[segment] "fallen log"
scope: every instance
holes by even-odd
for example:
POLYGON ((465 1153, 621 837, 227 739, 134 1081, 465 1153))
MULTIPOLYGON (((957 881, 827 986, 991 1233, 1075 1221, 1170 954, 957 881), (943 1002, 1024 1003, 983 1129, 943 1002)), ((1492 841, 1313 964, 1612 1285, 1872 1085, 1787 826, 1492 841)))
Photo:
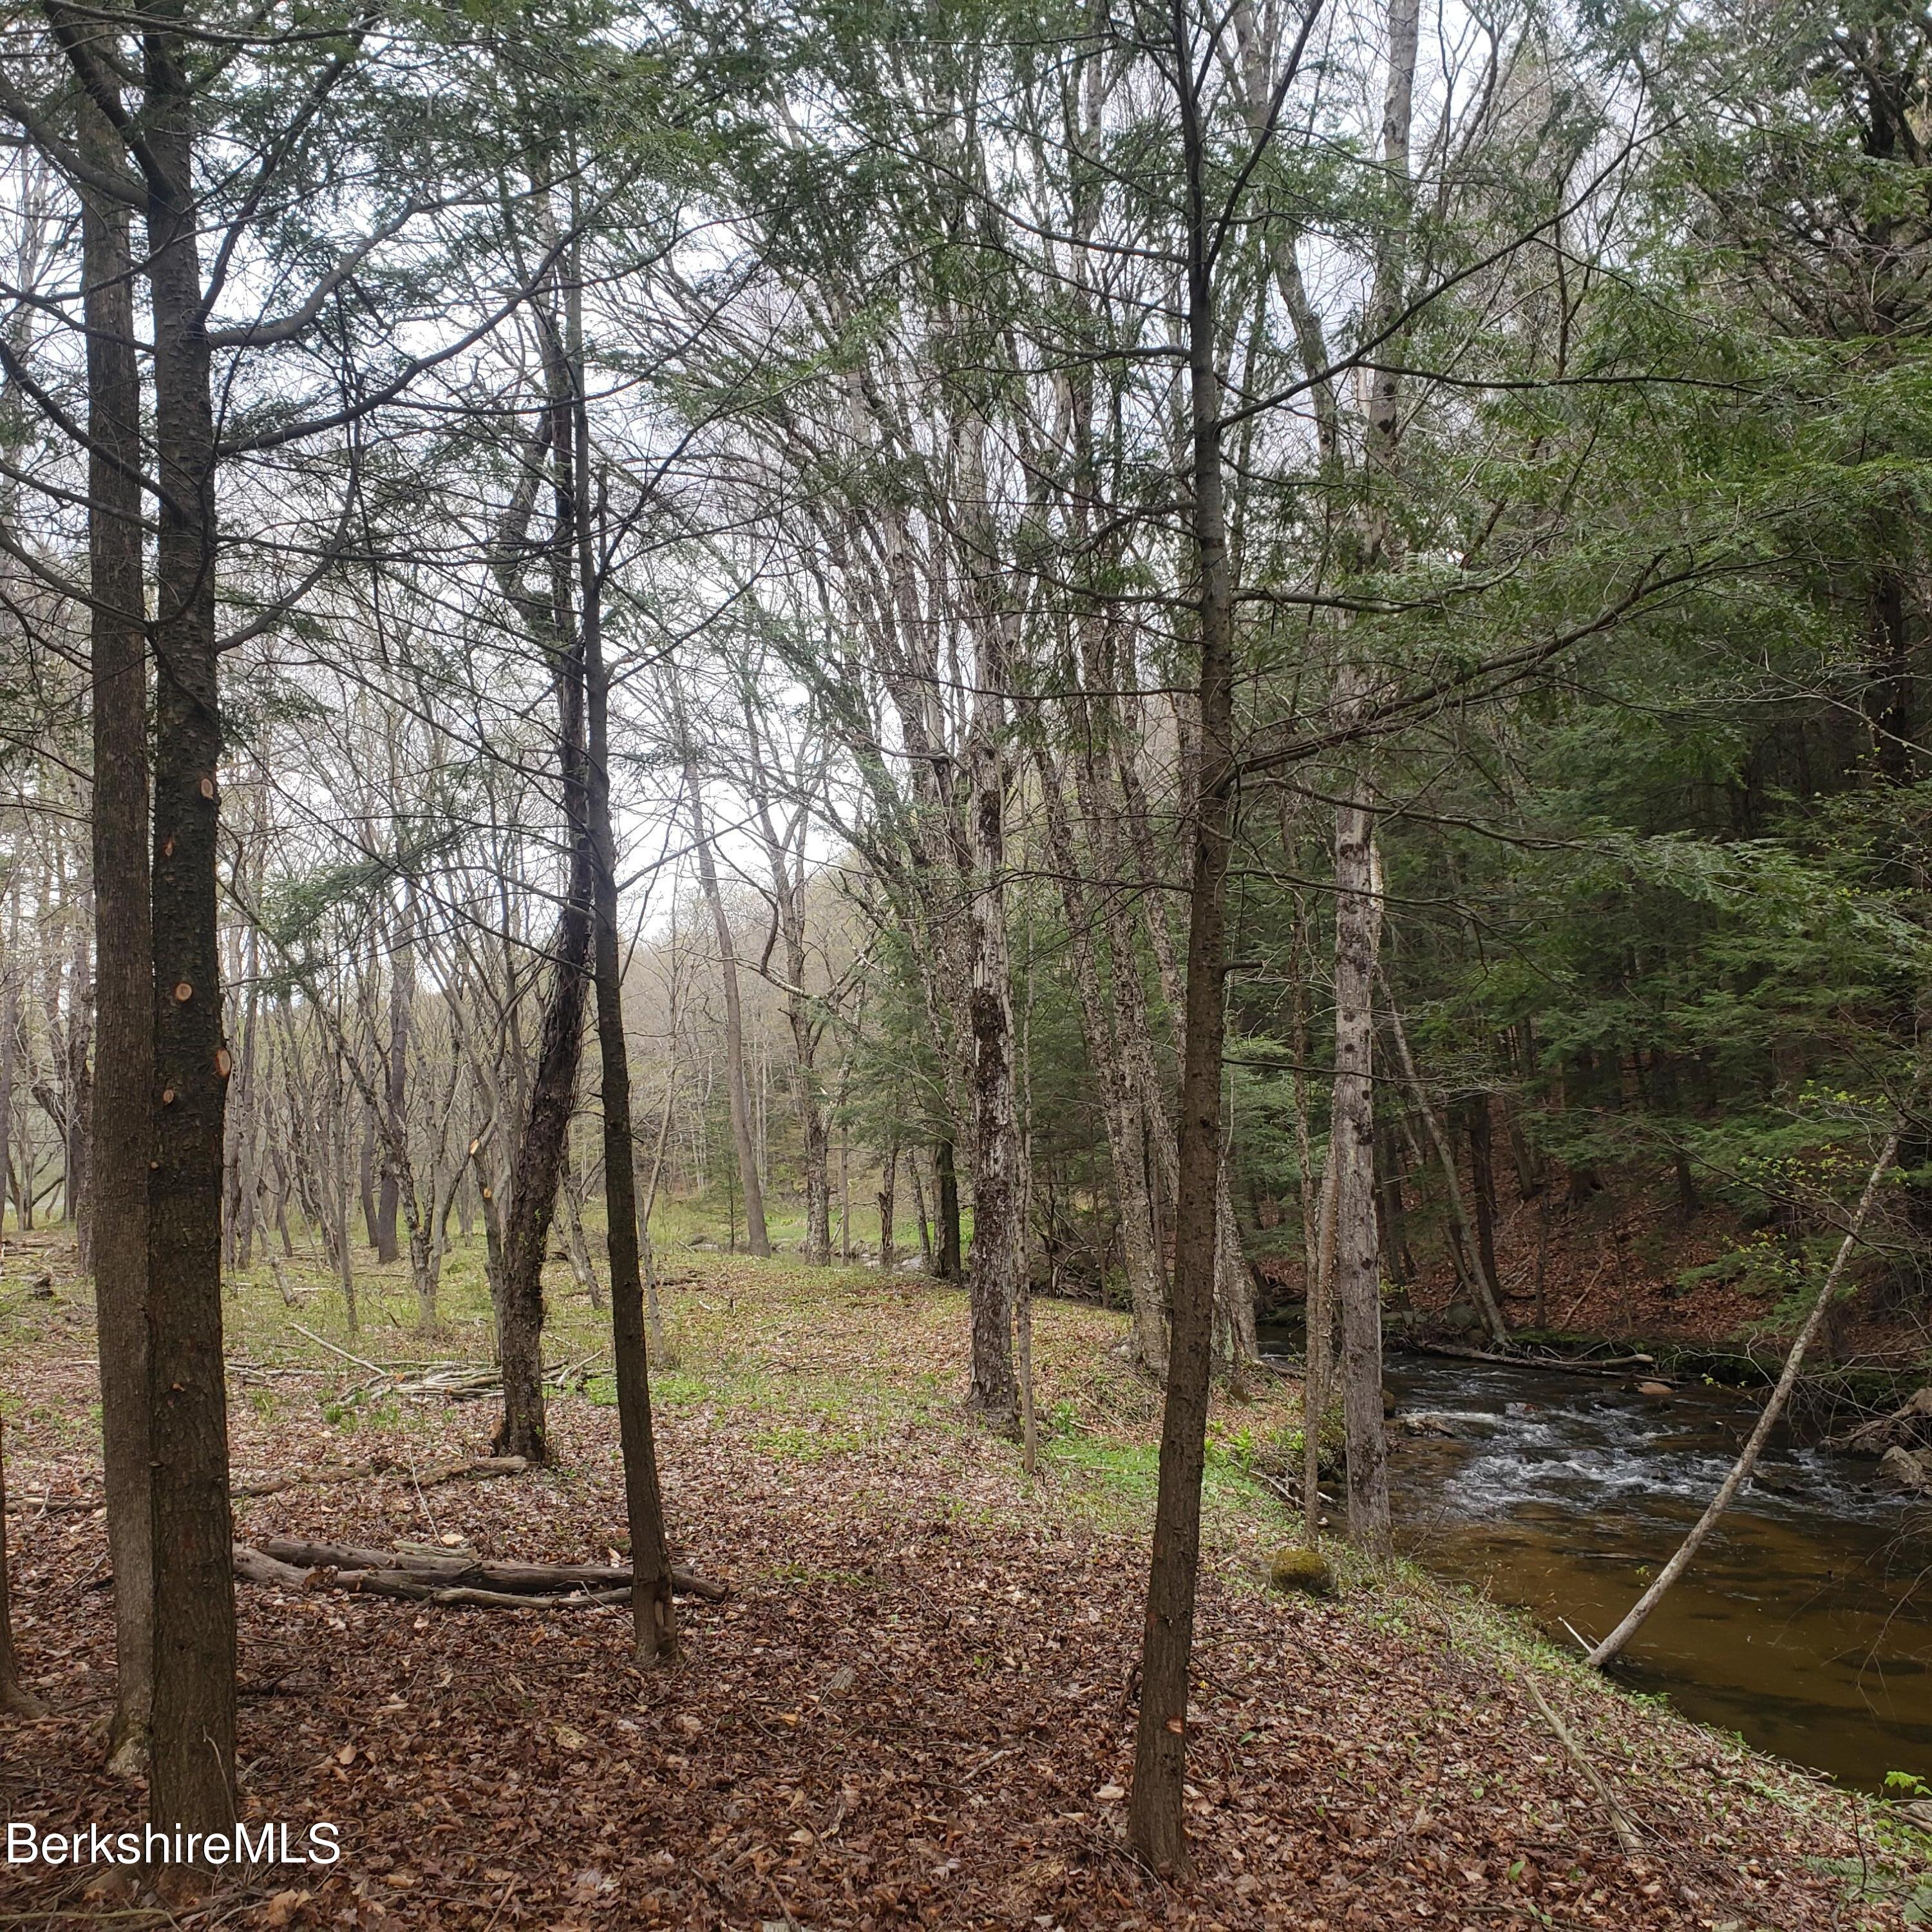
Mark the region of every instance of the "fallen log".
POLYGON ((1632 1367, 1654 1368, 1655 1358, 1642 1353, 1592 1360, 1526 1353, 1504 1353, 1466 1346, 1406 1338, 1399 1346, 1412 1352, 1518 1368, 1540 1370, 1594 1377, 1621 1378, 1632 1367))
MULTIPOLYGON (((633 1580, 629 1568, 593 1564, 541 1564, 488 1562, 462 1551, 442 1555, 270 1538, 260 1548, 235 1545, 236 1574, 244 1581, 303 1591, 328 1587, 457 1606, 492 1608, 575 1608, 628 1601, 633 1580)), ((677 1592, 716 1602, 729 1595, 727 1587, 682 1570, 673 1570, 673 1587, 677 1592)))
POLYGON ((1826 1448, 1857 1455, 1885 1458, 1889 1450, 1912 1451, 1932 1443, 1932 1388, 1921 1388, 1904 1405, 1887 1414, 1867 1420, 1826 1442, 1826 1448))
POLYGON ((548 1564, 484 1560, 468 1551, 440 1552, 383 1550, 270 1538, 257 1546, 272 1558, 304 1568, 321 1566, 353 1570, 397 1569, 454 1583, 476 1584, 518 1593, 545 1594, 577 1588, 628 1586, 632 1574, 628 1568, 596 1564, 548 1564))
POLYGON ((62 1514, 91 1513, 105 1506, 101 1498, 82 1496, 70 1497, 51 1496, 31 1493, 6 1498, 4 1514, 21 1516, 62 1514))
POLYGON ((234 1550, 235 1574, 242 1581, 306 1592, 320 1588, 335 1588, 347 1592, 380 1595, 450 1606, 514 1609, 589 1607, 626 1600, 629 1591, 584 1592, 545 1598, 442 1584, 396 1569, 304 1568, 280 1561, 239 1544, 234 1550))
POLYGON ((295 1487, 348 1480, 389 1478, 409 1480, 420 1490, 461 1480, 488 1480, 523 1473, 530 1466, 524 1457, 514 1456, 470 1458, 420 1472, 412 1472, 408 1466, 386 1458, 364 1465, 326 1465, 274 1474, 267 1478, 231 1484, 231 1495, 236 1497, 260 1497, 278 1494, 295 1487))

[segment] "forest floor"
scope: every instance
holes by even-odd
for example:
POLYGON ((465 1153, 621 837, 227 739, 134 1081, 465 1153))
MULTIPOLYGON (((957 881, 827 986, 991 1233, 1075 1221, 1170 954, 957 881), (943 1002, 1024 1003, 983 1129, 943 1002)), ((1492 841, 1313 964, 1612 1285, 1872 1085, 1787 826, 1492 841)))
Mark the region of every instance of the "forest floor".
MULTIPOLYGON (((456 1611, 336 1594, 241 1588, 242 1802, 251 1820, 339 1826, 344 1856, 334 1868, 284 1869, 172 1922, 586 1931, 623 1927, 1197 1928, 1692 1927, 1732 1932, 1907 1924, 1932 1896, 1912 1834, 1874 1806, 1604 1684, 1491 1606, 1407 1570, 1373 1576, 1345 1560, 1339 1602, 1271 1594, 1265 1564, 1292 1528, 1259 1472, 1292 1454, 1299 1418, 1292 1382, 1216 1413, 1209 1477, 1190 1810, 1199 1873, 1184 1884, 1143 1871, 1122 1840, 1158 1398, 1124 1367, 1119 1317, 1064 1302, 1037 1309, 1042 1476, 959 1414, 967 1324, 961 1296, 924 1281, 707 1256, 679 1258, 672 1359, 656 1376, 668 1507, 680 1560, 730 1586, 723 1603, 682 1603, 685 1660, 645 1676, 628 1660, 626 1610, 456 1611), (1603 1797, 1538 1709, 1533 1680, 1641 1836, 1640 1852, 1621 1850, 1603 1797)), ((230 1299, 231 1417, 236 1480, 355 1460, 370 1474, 238 1502, 238 1535, 465 1543, 487 1556, 584 1561, 610 1550, 623 1516, 615 1412, 602 1378, 552 1403, 555 1467, 506 1480, 421 1487, 412 1474, 487 1448, 494 1404, 369 1396, 372 1374, 296 1331, 294 1322, 374 1362, 486 1356, 481 1297, 468 1262, 450 1279, 447 1329, 428 1344, 408 1331, 406 1283, 371 1277, 358 1339, 320 1288, 293 1312, 260 1283, 230 1299)), ((92 1309, 51 1248, 11 1257, 0 1292, 0 1394, 8 1420, 16 1636, 26 1675, 53 1712, 35 1723, 0 1718, 0 1813, 52 1830, 140 1822, 141 1795, 100 1770, 112 1627, 99 1514, 41 1505, 99 1492, 92 1309)), ((167 1923, 110 1874, 0 1867, 0 1925, 167 1923)), ((602 1319, 559 1281, 551 1354, 574 1362, 598 1351, 602 1319)))

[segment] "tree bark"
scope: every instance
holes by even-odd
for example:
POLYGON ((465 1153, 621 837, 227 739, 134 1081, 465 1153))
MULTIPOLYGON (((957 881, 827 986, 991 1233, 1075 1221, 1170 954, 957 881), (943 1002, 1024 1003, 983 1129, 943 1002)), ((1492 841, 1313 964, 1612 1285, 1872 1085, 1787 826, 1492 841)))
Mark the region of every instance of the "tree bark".
MULTIPOLYGON (((98 1026, 92 1162, 97 1191, 92 1234, 101 1390, 104 1484, 116 1613, 116 1702, 109 1743, 110 1766, 124 1776, 146 1769, 152 1694, 153 1596, 146 1324, 154 977, 149 886, 148 699, 140 486, 140 378, 136 347, 129 212, 110 197, 82 194, 90 451, 88 514, 94 773, 92 824, 98 1026)), ((86 154, 99 165, 118 166, 118 146, 93 102, 83 96, 78 110, 86 154)))
POLYGON ((1382 1386, 1380 1261, 1375 1199, 1372 980, 1379 940, 1382 902, 1365 785, 1358 779, 1352 797, 1337 810, 1335 848, 1336 896, 1335 969, 1336 1036, 1334 1090, 1336 1231, 1334 1246, 1336 1285, 1342 1327, 1342 1394, 1347 1460, 1349 1534, 1359 1546, 1379 1556, 1388 1549, 1390 1521, 1382 1386))
POLYGON ((1334 1284, 1336 1242, 1339 1120, 1332 1115, 1329 1148, 1316 1196, 1316 1217, 1306 1299, 1304 1416, 1303 1498, 1306 1544, 1312 1550, 1318 1543, 1320 1524, 1319 1467, 1322 1435, 1329 1411, 1334 1364, 1334 1284))
POLYGON ((362 1138, 357 1168, 359 1199, 366 1244, 374 1252, 379 1249, 376 1185, 376 1129, 373 1115, 364 1119, 362 1138))
MULTIPOLYGON (((147 617, 141 566, 141 385, 134 332, 134 262, 127 208, 104 195, 82 194, 80 218, 87 338, 87 548, 93 665, 94 992, 98 1004, 93 1130, 94 1304, 100 1348, 100 1448, 108 1510, 108 1558, 114 1571, 114 1721, 108 1736, 108 1762, 122 1776, 144 1772, 154 1684, 154 1585, 147 1414, 147 1166, 154 1071, 154 951, 148 905, 147 807, 147 617)), ((94 103, 82 97, 79 128, 91 161, 117 167, 121 151, 94 103)))
POLYGON ((1220 389, 1216 362, 1214 274, 1205 178, 1207 137, 1193 79, 1197 55, 1178 10, 1172 52, 1186 170, 1187 340, 1192 440, 1190 533, 1195 557, 1198 655, 1198 729, 1185 1001, 1186 1040, 1180 1106, 1173 1308, 1128 1828, 1132 1848, 1156 1870, 1186 1870, 1190 1864, 1183 1814, 1188 1697, 1198 1570, 1205 1432, 1211 1377, 1220 1140, 1226 884, 1234 820, 1234 593, 1224 512, 1220 389))
POLYGON ((32 1718, 45 1714, 45 1708, 39 1700, 24 1689, 19 1680, 11 1631, 6 1526, 4 1417, 0 1418, 0 1712, 32 1718))
POLYGON ((601 1073, 614 1360, 632 1561, 631 1599, 634 1652, 641 1664, 674 1660, 680 1650, 651 1408, 628 1048, 622 1012, 616 842, 610 797, 608 676, 602 646, 600 586, 593 542, 588 477, 589 437, 577 319, 573 314, 572 372, 578 428, 578 509, 580 623, 588 708, 588 802, 596 859, 594 974, 601 1073))
MULTIPOLYGON (((390 1013, 382 1104, 386 1112, 386 1145, 392 1146, 407 1136, 407 1063, 414 994, 412 936, 416 908, 413 886, 406 886, 390 958, 390 1013)), ((379 1264, 392 1264, 399 1258, 398 1217, 402 1181, 393 1158, 386 1157, 382 1162, 376 1206, 374 1243, 379 1264)))
POLYGON ((878 1198, 879 1216, 878 1260, 881 1274, 890 1274, 896 1264, 895 1227, 896 1213, 896 1180, 899 1149, 896 1142, 889 1145, 885 1154, 878 1198))
POLYGON ((986 640, 998 620, 982 619, 982 663, 970 750, 971 882, 968 921, 971 980, 968 1010, 971 1045, 970 1088, 974 1132, 973 1184, 974 1227, 968 1260, 972 1368, 968 1407, 996 1428, 1012 1428, 1018 1420, 1018 1397, 1012 1340, 1024 1260, 1014 1029, 1005 906, 1004 703, 1000 656, 986 640))
POLYGON ((228 1052, 223 1040, 217 904, 218 769, 222 745, 215 622, 216 465, 209 347, 204 328, 194 148, 196 105, 184 71, 184 44, 155 24, 145 35, 148 274, 152 319, 155 452, 161 487, 153 640, 156 676, 152 804, 153 1136, 149 1190, 148 1313, 154 1649, 148 1810, 156 1826, 206 1833, 226 1831, 235 1817, 236 1640, 220 1285, 220 1226, 228 1052))
POLYGON ((1214 1349, 1232 1390, 1241 1391, 1259 1359, 1253 1278, 1246 1264, 1234 1201, 1231 1148, 1224 1139, 1217 1192, 1215 1302, 1214 1349))
POLYGON ((76 922, 69 980, 69 1006, 63 1082, 67 1112, 65 1158, 63 1189, 66 1217, 74 1231, 79 1267, 83 1272, 92 1273, 94 1192, 92 1168, 94 1084, 91 1058, 97 992, 92 968, 92 948, 86 924, 76 922))
POLYGON ((937 1143, 934 1154, 938 1196, 939 1276, 943 1280, 957 1282, 963 1278, 962 1225, 953 1143, 949 1139, 937 1143))
MULTIPOLYGON (((0 1254, 4 1254, 6 1211, 10 1198, 15 1203, 16 1228, 23 1230, 30 1225, 30 1206, 14 1180, 12 1146, 18 1035, 17 1004, 14 981, 17 928, 14 902, 10 891, 8 905, 8 944, 0 952, 0 1254)), ((148 998, 150 989, 144 984, 143 1000, 148 998)))
POLYGON ((518 562, 536 480, 528 472, 506 520, 497 573, 550 662, 558 712, 556 740, 569 859, 566 896, 550 950, 551 977, 503 1226, 497 1324, 505 1408, 492 1444, 497 1455, 520 1455, 534 1465, 547 1462, 541 1341, 545 1312, 542 1280, 571 1120, 575 1109, 592 950, 596 865, 587 789, 582 631, 572 608, 577 563, 573 406, 554 312, 546 308, 538 315, 543 338, 554 511, 548 596, 518 588, 518 562))

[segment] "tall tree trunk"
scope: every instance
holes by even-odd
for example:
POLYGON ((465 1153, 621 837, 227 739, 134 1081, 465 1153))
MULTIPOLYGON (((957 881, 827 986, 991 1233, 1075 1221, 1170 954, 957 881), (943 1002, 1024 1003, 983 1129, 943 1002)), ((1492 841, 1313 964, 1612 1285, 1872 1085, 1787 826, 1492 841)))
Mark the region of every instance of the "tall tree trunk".
POLYGON ((558 712, 556 738, 570 862, 566 896, 551 950, 552 975, 502 1231, 498 1340, 504 1390, 504 1412, 494 1441, 497 1454, 522 1456, 534 1464, 548 1461, 541 1356, 544 1310, 542 1280, 571 1120, 575 1109, 592 953, 596 863, 588 789, 582 631, 572 608, 577 570, 573 407, 554 314, 542 313, 554 510, 548 599, 527 593, 519 599, 531 634, 543 642, 550 666, 558 712))
MULTIPOLYGON (((4 1252, 5 1214, 10 1198, 14 1202, 16 1228, 23 1229, 29 1225, 28 1206, 14 1179, 12 1146, 18 1035, 18 1006, 14 980, 18 924, 13 916, 14 903, 10 893, 8 902, 9 926, 5 946, 0 948, 0 1252, 4 1252)), ((151 987, 143 985, 143 1000, 151 998, 151 987)))
POLYGON ((1012 1342, 1024 1257, 1014 1026, 1005 908, 1004 700, 1001 659, 988 640, 998 620, 982 620, 982 656, 974 727, 968 754, 970 780, 971 892, 969 903, 970 1090, 974 1132, 973 1184, 974 1228, 968 1259, 971 1360, 968 1408, 998 1429, 1012 1428, 1018 1420, 1018 1395, 1012 1342))
POLYGON ((879 1266, 882 1274, 890 1274, 896 1265, 895 1227, 896 1210, 896 1180, 899 1148, 896 1142, 887 1148, 883 1166, 878 1198, 880 1222, 878 1250, 879 1266))
POLYGON ((380 1256, 376 1186, 376 1130, 373 1119, 365 1118, 357 1168, 359 1203, 366 1244, 380 1256))
MULTIPOLYGON (((111 198, 85 194, 82 206, 90 451, 88 514, 94 773, 92 826, 98 1025, 92 1160, 96 1190, 92 1244, 98 1318, 107 1540, 114 1585, 118 1686, 109 1748, 111 1767, 124 1776, 146 1769, 152 1694, 153 1588, 146 1324, 154 976, 150 908, 146 652, 140 466, 140 388, 136 346, 129 213, 111 198)), ((82 97, 80 120, 89 158, 105 166, 119 164, 118 146, 93 103, 82 97)))
MULTIPOLYGON (((383 1103, 388 1116, 385 1139, 391 1143, 406 1135, 407 1062, 415 988, 412 936, 416 908, 413 885, 406 886, 391 956, 390 1012, 383 1103)), ((393 1159, 383 1160, 376 1213, 374 1244, 379 1264, 392 1264, 399 1258, 398 1222, 401 1179, 393 1159)))
POLYGON ((195 105, 184 76, 182 43, 159 26, 146 35, 148 280, 152 318, 155 452, 163 495, 158 513, 152 881, 154 1126, 149 1188, 148 1312, 155 1645, 148 1808, 156 1825, 210 1833, 227 1830, 235 1817, 236 1635, 220 1287, 220 1222, 228 1051, 223 1041, 216 892, 221 728, 215 624, 215 445, 197 239, 199 212, 193 152, 195 105))
POLYGON ((1195 555, 1199 658, 1198 729, 1185 1001, 1186 1038, 1180 1107, 1173 1309, 1128 1829, 1132 1848, 1158 1870, 1189 1868, 1183 1792, 1206 1426, 1210 1393, 1220 1176, 1226 883, 1234 821, 1234 594, 1224 511, 1220 388, 1217 373, 1210 226, 1204 179, 1206 134, 1193 79, 1196 54, 1177 9, 1173 77, 1179 94, 1187 177, 1187 333, 1192 438, 1191 532, 1195 555))
POLYGON ((588 472, 590 450, 578 318, 572 314, 572 370, 578 426, 578 526, 580 630, 588 705, 588 805, 596 860, 594 974, 601 1073, 614 1357, 633 1574, 632 1603, 634 1652, 642 1664, 676 1658, 679 1645, 651 1409, 628 1059, 622 1012, 615 833, 610 803, 608 678, 602 646, 600 591, 592 526, 588 472))
POLYGON ((79 1268, 91 1274, 93 1210, 92 1143, 94 1082, 91 1058, 97 991, 92 967, 92 948, 86 922, 76 922, 69 982, 69 1010, 63 1081, 67 1106, 65 1167, 63 1186, 67 1217, 74 1232, 79 1268))
POLYGON ((1358 780, 1354 796, 1337 810, 1335 850, 1336 896, 1335 970, 1336 1038, 1334 1084, 1336 1294, 1342 1318, 1343 1408, 1347 1456, 1349 1534, 1357 1544, 1378 1556, 1388 1547, 1390 1524, 1382 1382, 1379 1251, 1375 1198, 1372 982, 1382 918, 1371 815, 1365 808, 1365 787, 1358 780))
POLYGON ((687 738, 684 749, 685 776, 701 888, 712 919, 724 998, 728 1100, 738 1176, 745 1201, 748 1250, 756 1257, 769 1257, 770 1249, 764 1211, 762 1185, 754 1147, 746 1070, 743 1020, 735 948, 710 842, 694 755, 687 738))
MULTIPOLYGON (((1379 942, 1381 906, 1367 774, 1358 767, 1336 813, 1336 1286, 1343 1324, 1343 1407, 1348 1451, 1349 1529, 1352 1538, 1377 1556, 1388 1548, 1389 1521, 1382 1388, 1379 1256, 1375 1204, 1372 986, 1379 942)), ((1382 161, 1396 192, 1393 219, 1378 235, 1370 309, 1372 328, 1380 328, 1399 314, 1406 272, 1414 82, 1418 44, 1420 0, 1388 0, 1388 52, 1381 138, 1382 161)), ((1355 536, 1356 563, 1366 574, 1399 560, 1402 544, 1388 496, 1396 479, 1400 451, 1399 378, 1392 366, 1370 371, 1364 436, 1364 492, 1355 536)), ((1370 678, 1352 638, 1345 634, 1336 681, 1336 716, 1344 725, 1355 722, 1369 700, 1370 678)))

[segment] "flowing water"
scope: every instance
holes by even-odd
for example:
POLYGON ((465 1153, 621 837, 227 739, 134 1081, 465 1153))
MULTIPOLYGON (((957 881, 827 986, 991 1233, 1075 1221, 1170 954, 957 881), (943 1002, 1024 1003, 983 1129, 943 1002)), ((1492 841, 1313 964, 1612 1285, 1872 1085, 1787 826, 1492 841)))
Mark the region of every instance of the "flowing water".
MULTIPOLYGON (((1796 1444, 1781 1432, 1768 1449, 1758 1474, 1625 1652, 1618 1675, 1637 1689, 1664 1693, 1690 1717, 1741 1734, 1753 1744, 1870 1790, 1895 1768, 1932 1779, 1932 1545, 1918 1512, 1879 1480, 1876 1465, 1796 1444)), ((1391 1358, 1387 1378, 1399 1408, 1390 1436, 1398 1540, 1425 1566, 1529 1610, 1556 1636, 1567 1622, 1594 1640, 1612 1628, 1702 1510, 1757 1415, 1753 1396, 1728 1389, 1687 1385, 1666 1397, 1646 1397, 1626 1383, 1537 1370, 1409 1354, 1391 1358), (1409 1432, 1413 1418, 1432 1415, 1450 1434, 1409 1432)))

